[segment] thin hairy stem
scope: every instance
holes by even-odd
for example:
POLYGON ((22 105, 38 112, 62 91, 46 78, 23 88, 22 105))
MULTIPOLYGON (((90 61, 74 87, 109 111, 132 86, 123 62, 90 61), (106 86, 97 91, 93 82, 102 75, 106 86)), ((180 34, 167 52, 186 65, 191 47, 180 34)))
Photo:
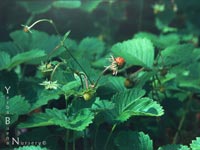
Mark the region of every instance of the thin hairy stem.
POLYGON ((104 146, 104 150, 107 150, 107 147, 110 140, 111 136, 117 125, 118 124, 114 124, 107 138, 106 142, 104 146))

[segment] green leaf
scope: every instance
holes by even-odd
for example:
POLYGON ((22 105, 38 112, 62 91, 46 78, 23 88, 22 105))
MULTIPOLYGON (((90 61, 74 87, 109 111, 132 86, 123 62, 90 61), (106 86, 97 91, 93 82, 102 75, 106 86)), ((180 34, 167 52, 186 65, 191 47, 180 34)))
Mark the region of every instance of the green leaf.
POLYGON ((155 35, 151 33, 144 32, 140 32, 135 35, 133 36, 136 38, 146 38, 150 40, 152 41, 150 42, 154 43, 152 44, 159 48, 166 48, 166 47, 178 44, 180 41, 180 37, 176 34, 172 34, 162 35, 162 34, 159 36, 155 35))
POLYGON ((116 146, 118 147, 118 150, 153 150, 153 143, 151 139, 150 139, 148 135, 147 135, 142 132, 125 131, 120 131, 122 132, 119 132, 117 136, 116 136, 114 141, 116 146))
POLYGON ((182 64, 190 64, 192 60, 193 62, 193 57, 192 52, 194 48, 193 45, 189 44, 185 44, 181 45, 176 45, 170 46, 165 49, 161 52, 162 56, 162 58, 160 58, 160 62, 164 61, 165 65, 173 65, 181 63, 182 64))
POLYGON ((107 84, 109 87, 110 88, 117 92, 126 90, 125 85, 124 87, 124 82, 125 78, 121 77, 112 77, 114 76, 108 78, 108 84, 107 84))
POLYGON ((0 51, 0 70, 4 69, 5 68, 10 64, 11 60, 10 55, 7 53, 3 51, 0 51))
POLYGON ((13 98, 6 99, 4 95, 2 94, 4 93, 0 93, 0 114, 6 114, 7 110, 9 113, 9 114, 14 115, 18 115, 25 114, 29 112, 30 112, 30 105, 27 100, 26 100, 22 97, 20 95, 12 97, 13 98))
POLYGON ((147 97, 142 98, 142 95, 143 97, 145 93, 144 90, 137 89, 133 89, 128 91, 120 92, 114 95, 111 100, 112 100, 113 103, 115 103, 115 107, 110 113, 112 119, 118 121, 123 122, 130 118, 132 116, 160 116, 164 114, 162 107, 155 101, 147 97))
POLYGON ((158 148, 158 150, 191 150, 186 146, 178 144, 172 144, 170 145, 163 146, 158 148))
POLYGON ((200 137, 196 137, 196 140, 192 140, 192 143, 190 144, 191 150, 199 150, 200 148, 200 137))
POLYGON ((113 102, 106 100, 101 100, 98 98, 97 98, 94 103, 93 103, 91 108, 93 109, 91 110, 99 111, 103 111, 113 109, 115 105, 113 102))
POLYGON ((74 1, 60 0, 56 1, 55 0, 52 4, 53 7, 60 8, 65 8, 69 9, 78 8, 81 6, 81 1, 78 0, 74 1))
POLYGON ((40 107, 41 106, 45 105, 51 100, 57 100, 60 96, 59 97, 59 92, 54 90, 41 90, 43 91, 38 94, 38 98, 36 102, 32 105, 31 110, 33 110, 40 107))
POLYGON ((24 52, 21 48, 20 50, 19 47, 18 47, 12 42, 0 42, 0 50, 6 52, 7 53, 12 57, 19 53, 24 52))
POLYGON ((83 39, 80 43, 78 47, 79 52, 78 50, 78 52, 79 56, 83 57, 88 58, 91 60, 96 60, 103 54, 104 50, 104 43, 97 38, 91 37, 87 37, 83 39))
POLYGON ((171 27, 170 27, 159 19, 160 18, 156 18, 156 24, 157 28, 163 32, 164 33, 172 32, 176 32, 177 30, 177 28, 171 27))
POLYGON ((18 128, 29 128, 43 126, 58 125, 58 126, 73 130, 80 131, 84 130, 92 121, 94 117, 94 114, 88 109, 81 109, 80 111, 73 115, 69 117, 66 116, 64 112, 66 111, 64 110, 60 110, 53 108, 55 109, 46 109, 46 112, 44 113, 36 114, 27 121, 27 122, 19 124, 18 128))
POLYGON ((77 81, 72 81, 66 84, 62 87, 62 89, 65 93, 69 93, 72 89, 79 87, 80 87, 81 83, 80 81, 76 80, 77 81))
POLYGON ((93 1, 83 2, 81 6, 81 9, 90 13, 91 12, 96 9, 98 5, 103 1, 101 0, 97 0, 93 1))
POLYGON ((22 147, 14 148, 14 150, 48 150, 48 149, 43 147, 43 148, 39 146, 20 146, 22 147))
POLYGON ((145 67, 151 68, 153 66, 154 58, 154 48, 150 40, 149 40, 145 38, 141 39, 140 38, 138 39, 134 39, 125 41, 121 43, 116 43, 118 44, 113 45, 111 49, 113 53, 117 56, 123 57, 127 63, 134 65, 139 65, 145 67))
POLYGON ((42 57, 46 55, 44 51, 42 50, 37 49, 33 50, 30 50, 32 51, 25 52, 18 54, 11 59, 11 63, 9 64, 7 68, 10 69, 11 69, 16 66, 22 63, 36 59, 42 57))
POLYGON ((27 12, 34 14, 39 14, 47 12, 51 7, 51 2, 45 1, 41 1, 37 2, 36 0, 36 2, 34 1, 24 2, 26 1, 22 1, 17 3, 19 4, 26 9, 27 12))
POLYGON ((39 31, 35 30, 30 30, 33 32, 31 33, 27 33, 22 31, 24 30, 17 30, 11 33, 10 32, 10 36, 13 40, 16 45, 21 49, 20 52, 23 51, 25 52, 26 51, 34 49, 40 49, 45 50, 46 53, 48 53, 52 51, 60 42, 60 38, 58 36, 52 35, 51 36, 44 32, 39 31))

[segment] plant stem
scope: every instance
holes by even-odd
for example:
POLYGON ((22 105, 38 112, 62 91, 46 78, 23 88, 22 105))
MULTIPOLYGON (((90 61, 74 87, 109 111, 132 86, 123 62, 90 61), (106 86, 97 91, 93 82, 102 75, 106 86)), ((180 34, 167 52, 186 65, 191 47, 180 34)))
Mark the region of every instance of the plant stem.
POLYGON ((76 145, 75 140, 75 131, 73 131, 73 150, 75 150, 75 143, 76 145))
POLYGON ((96 149, 97 136, 99 127, 99 124, 98 124, 95 130, 94 145, 94 149, 96 149))
POLYGON ((84 146, 84 150, 89 150, 87 149, 87 145, 86 132, 86 128, 84 131, 84 140, 83 138, 84 146))
POLYGON ((68 144, 69 134, 69 130, 67 128, 66 130, 65 143, 65 150, 68 150, 68 144))
POLYGON ((78 61, 72 54, 69 50, 67 46, 63 44, 62 46, 63 46, 68 53, 77 64, 83 72, 84 72, 88 79, 91 84, 92 82, 89 77, 86 71, 85 70, 78 61))
POLYGON ((52 82, 53 76, 56 70, 62 63, 58 63, 54 68, 51 74, 50 79, 52 82))
POLYGON ((107 138, 106 142, 104 146, 104 150, 106 150, 111 137, 111 136, 117 125, 118 124, 114 124, 107 138))
POLYGON ((189 110, 189 109, 192 99, 193 94, 190 94, 189 99, 186 106, 186 109, 179 123, 179 125, 176 133, 175 134, 174 139, 173 137, 173 142, 171 143, 176 144, 177 142, 177 138, 178 140, 179 133, 181 130, 184 122, 187 114, 189 110))
POLYGON ((26 25, 29 25, 31 21, 32 21, 35 16, 36 15, 32 13, 30 17, 28 19, 26 23, 26 25))
MULTIPOLYGON (((69 131, 70 130, 66 129, 65 142, 65 150, 68 150, 68 146, 69 136, 69 131)), ((68 105, 68 101, 69 97, 65 95, 66 107, 66 114, 68 117, 68 108, 67 110, 68 105)))

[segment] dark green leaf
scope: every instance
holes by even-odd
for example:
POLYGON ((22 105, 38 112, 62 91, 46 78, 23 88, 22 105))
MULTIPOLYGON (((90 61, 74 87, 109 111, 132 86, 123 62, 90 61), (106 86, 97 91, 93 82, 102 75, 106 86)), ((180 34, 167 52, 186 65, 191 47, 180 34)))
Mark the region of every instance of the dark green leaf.
POLYGON ((11 60, 10 55, 7 53, 3 51, 0 51, 0 70, 1 70, 5 68, 8 68, 6 67, 10 64, 11 60))
POLYGON ((118 147, 118 150, 153 150, 153 143, 151 139, 150 139, 148 135, 146 135, 142 132, 123 131, 121 131, 121 133, 120 131, 116 137, 115 136, 115 141, 114 141, 116 146, 118 147))

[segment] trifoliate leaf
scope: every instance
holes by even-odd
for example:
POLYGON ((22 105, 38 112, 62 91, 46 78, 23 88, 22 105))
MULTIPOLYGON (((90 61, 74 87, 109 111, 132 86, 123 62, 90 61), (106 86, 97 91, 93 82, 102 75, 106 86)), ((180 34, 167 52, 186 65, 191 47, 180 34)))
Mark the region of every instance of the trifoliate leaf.
POLYGON ((150 68, 153 66, 154 58, 154 48, 150 40, 149 40, 145 38, 141 39, 140 38, 138 39, 134 39, 125 41, 121 43, 116 43, 118 44, 113 45, 111 49, 113 53, 117 56, 123 57, 128 64, 137 65, 139 65, 145 67, 150 68))

